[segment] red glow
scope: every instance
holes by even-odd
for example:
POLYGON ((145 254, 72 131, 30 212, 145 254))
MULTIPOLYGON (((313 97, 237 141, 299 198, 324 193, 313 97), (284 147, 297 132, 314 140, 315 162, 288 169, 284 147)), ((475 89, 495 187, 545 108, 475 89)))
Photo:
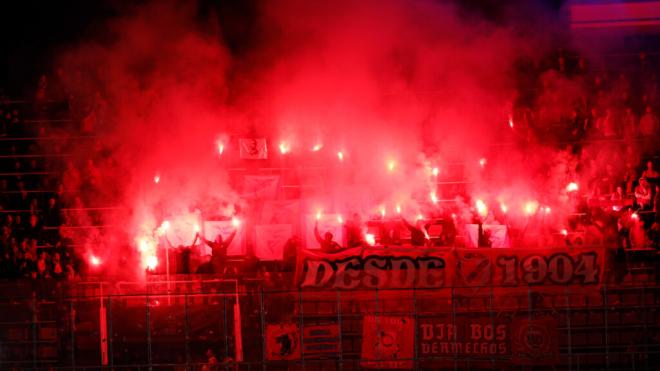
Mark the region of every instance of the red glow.
POLYGON ((339 224, 343 224, 344 222, 343 218, 340 214, 338 217, 337 215, 337 220, 339 224))
POLYGON ((432 170, 433 177, 434 176, 436 176, 437 177, 439 173, 439 171, 438 167, 434 167, 432 170))
POLYGON ((340 162, 344 160, 344 155, 342 151, 339 151, 337 154, 338 158, 340 162))
POLYGON ((482 167, 484 167, 487 163, 487 159, 485 158, 481 158, 479 161, 479 165, 482 167))
POLYGON ((241 220, 236 217, 233 217, 231 221, 233 226, 236 228, 238 228, 240 226, 241 222, 241 220))
POLYGON ((223 154, 224 150, 224 144, 222 142, 218 142, 217 146, 218 154, 221 155, 223 154))
POLYGON ((373 234, 369 234, 369 233, 365 235, 365 240, 370 246, 374 246, 376 242, 375 240, 375 236, 373 234))
POLYGON ((317 144, 312 147, 312 151, 315 152, 316 152, 323 148, 322 144, 317 144))
POLYGON ((562 229, 561 232, 562 235, 567 236, 568 234, 568 233, 567 229, 562 229))
POLYGON ((631 216, 632 219, 637 220, 639 219, 639 215, 637 213, 633 213, 631 216))
POLYGON ((160 182, 160 175, 156 174, 153 179, 154 183, 157 184, 160 182))
POLYGON ((574 182, 570 182, 566 187, 566 191, 569 192, 573 192, 578 190, 579 188, 578 184, 574 182))

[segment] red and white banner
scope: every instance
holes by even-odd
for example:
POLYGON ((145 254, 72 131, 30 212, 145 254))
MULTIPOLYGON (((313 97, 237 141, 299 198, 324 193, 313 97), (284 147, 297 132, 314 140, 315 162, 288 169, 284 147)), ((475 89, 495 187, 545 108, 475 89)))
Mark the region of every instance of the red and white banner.
POLYGON ((247 175, 244 177, 243 192, 243 196, 247 198, 260 199, 271 199, 276 197, 280 176, 267 176, 247 175))
MULTIPOLYGON (((499 248, 505 248, 510 246, 507 227, 503 225, 482 224, 483 241, 486 243, 486 247, 499 248)), ((475 224, 466 224, 466 240, 466 247, 479 247, 479 225, 475 224)))
POLYGON ((275 201, 265 201, 261 210, 260 221, 263 224, 290 224, 294 225, 299 223, 300 202, 297 200, 279 200, 275 201))
POLYGON ((415 328, 414 319, 410 317, 396 316, 376 316, 371 315, 363 317, 363 332, 361 357, 362 359, 361 366, 366 368, 393 369, 411 369, 413 366, 414 348, 414 334, 415 328))
POLYGON ((268 159, 267 143, 266 138, 240 138, 239 143, 240 159, 268 159))
POLYGON ((272 225, 259 225, 255 227, 256 239, 256 247, 255 256, 261 260, 271 261, 276 260, 283 260, 283 255, 284 247, 292 235, 292 226, 289 224, 274 224, 272 225))
MULTIPOLYGON (((227 256, 245 255, 243 239, 243 231, 239 225, 238 231, 231 221, 204 221, 204 237, 208 240, 214 241, 219 233, 225 241, 236 229, 236 235, 227 249, 227 256)), ((201 255, 211 255, 211 248, 205 244, 201 244, 201 255)))
POLYGON ((295 360, 300 359, 301 354, 300 337, 300 332, 297 324, 289 323, 284 323, 280 324, 268 324, 266 327, 266 360, 295 360))

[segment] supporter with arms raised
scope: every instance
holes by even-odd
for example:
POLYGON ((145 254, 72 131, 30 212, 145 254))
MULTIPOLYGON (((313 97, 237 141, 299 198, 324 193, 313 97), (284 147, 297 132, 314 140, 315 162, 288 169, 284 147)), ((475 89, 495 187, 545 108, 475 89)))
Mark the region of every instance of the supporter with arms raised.
POLYGON ((325 253, 333 253, 338 252, 342 250, 342 248, 340 244, 333 240, 333 235, 330 231, 326 231, 322 238, 318 229, 318 219, 315 223, 314 231, 314 235, 321 248, 321 251, 325 253))
POLYGON ((226 261, 227 255, 227 249, 231 244, 238 230, 234 229, 230 235, 225 239, 223 239, 222 234, 218 233, 215 240, 213 241, 208 240, 198 234, 197 237, 201 238, 202 241, 212 249, 211 264, 215 273, 220 273, 224 272, 224 266, 226 261))
POLYGON ((402 215, 401 217, 402 221, 411 234, 411 245, 416 246, 424 246, 429 243, 428 233, 422 219, 417 219, 414 225, 410 224, 402 215))

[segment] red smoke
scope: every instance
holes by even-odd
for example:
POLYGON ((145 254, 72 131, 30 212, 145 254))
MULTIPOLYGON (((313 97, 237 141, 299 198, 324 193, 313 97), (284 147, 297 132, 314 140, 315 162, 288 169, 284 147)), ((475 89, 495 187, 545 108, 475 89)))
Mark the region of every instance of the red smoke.
MULTIPOLYGON (((320 210, 344 215, 393 213, 398 204, 409 220, 443 209, 456 213, 464 221, 479 199, 490 211, 504 208, 512 222, 527 223, 530 202, 553 211, 546 216, 559 226, 565 213, 572 211, 565 190, 572 154, 534 143, 531 148, 518 146, 525 126, 512 120, 512 102, 517 98, 514 62, 522 55, 536 59, 544 50, 528 36, 522 37, 511 27, 500 26, 479 17, 462 17, 453 5, 428 1, 375 1, 333 2, 293 1, 263 2, 259 9, 256 38, 245 52, 233 53, 221 42, 223 26, 210 18, 200 21, 193 6, 167 1, 137 7, 107 24, 108 38, 88 41, 72 47, 59 61, 72 77, 71 88, 85 97, 100 92, 109 107, 105 116, 96 121, 104 155, 94 159, 102 174, 99 190, 86 195, 90 204, 119 204, 125 211, 107 215, 104 224, 118 225, 134 250, 141 252, 142 268, 155 263, 159 227, 164 220, 192 229, 206 216, 233 216, 240 208, 246 222, 250 222, 250 205, 239 197, 238 187, 227 169, 231 167, 245 167, 250 171, 258 167, 322 168, 322 171, 296 171, 296 183, 315 186, 299 188, 305 214, 320 210), (236 138, 243 136, 267 137, 270 143, 269 160, 262 163, 237 162, 236 138), (444 191, 435 189, 435 180, 452 180, 456 162, 464 162, 468 197, 455 203, 444 203, 444 191)), ((540 104, 557 104, 553 88, 563 89, 574 84, 548 76, 544 83, 540 104)), ((113 241, 106 251, 110 256, 127 247, 113 241)), ((91 148, 82 146, 73 149, 84 155, 91 148)))

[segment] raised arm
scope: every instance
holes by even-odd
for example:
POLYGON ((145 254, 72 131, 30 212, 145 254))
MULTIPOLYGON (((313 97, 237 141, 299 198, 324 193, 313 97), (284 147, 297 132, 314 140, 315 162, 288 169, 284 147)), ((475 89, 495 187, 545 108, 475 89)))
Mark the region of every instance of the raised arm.
POLYGON ((225 248, 227 248, 232 242, 235 237, 237 231, 235 228, 233 231, 228 237, 225 241, 224 244, 225 248))
POLYGON ((315 224, 314 231, 314 235, 318 243, 323 244, 323 239, 322 239, 318 230, 318 220, 315 224))

